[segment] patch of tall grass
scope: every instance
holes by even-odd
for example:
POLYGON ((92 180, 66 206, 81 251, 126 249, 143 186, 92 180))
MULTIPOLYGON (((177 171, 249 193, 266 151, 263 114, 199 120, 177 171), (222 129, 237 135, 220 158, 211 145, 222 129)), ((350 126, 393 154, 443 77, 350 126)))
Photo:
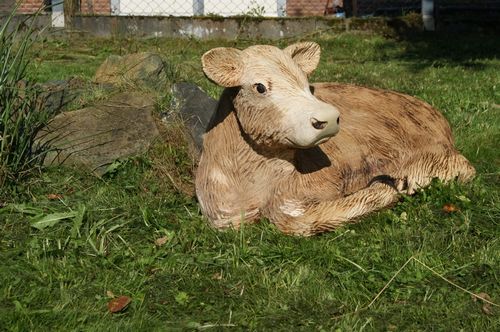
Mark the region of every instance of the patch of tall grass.
POLYGON ((36 39, 36 34, 33 29, 33 23, 26 21, 19 23, 15 23, 15 9, 6 19, 0 28, 0 189, 9 183, 13 183, 23 177, 40 164, 45 148, 36 144, 35 139, 38 132, 48 121, 53 116, 51 109, 44 109, 42 100, 33 82, 29 80, 27 73, 27 67, 30 61, 27 52, 36 39))

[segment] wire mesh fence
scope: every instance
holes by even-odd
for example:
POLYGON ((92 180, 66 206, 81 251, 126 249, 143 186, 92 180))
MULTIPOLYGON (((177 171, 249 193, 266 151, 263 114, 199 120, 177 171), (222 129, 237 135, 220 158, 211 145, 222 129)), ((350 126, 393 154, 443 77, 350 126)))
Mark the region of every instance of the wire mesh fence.
POLYGON ((81 14, 103 14, 123 16, 219 16, 223 17, 244 15, 270 17, 297 16, 312 16, 335 15, 339 12, 343 13, 348 12, 349 16, 381 15, 403 14, 407 12, 420 10, 421 0, 237 0, 125 0, 64 0, 77 2, 81 14))
POLYGON ((224 0, 195 0, 191 1, 179 0, 111 0, 111 15, 118 15, 162 16, 228 16, 243 15, 266 16, 285 16, 285 11, 286 1, 266 0, 242 0, 238 1, 224 0))
POLYGON ((353 16, 386 16, 403 15, 410 12, 420 11, 422 0, 380 0, 376 1, 360 0, 347 2, 346 0, 346 5, 351 7, 349 9, 353 16))
MULTIPOLYGON (((45 5, 47 13, 57 6, 63 6, 66 14, 126 16, 182 16, 186 17, 197 16, 215 16, 225 17, 246 15, 268 17, 321 16, 325 15, 341 17, 358 16, 390 16, 403 15, 410 12, 420 12, 423 0, 0 0, 0 13, 9 13, 19 3, 18 13, 33 13, 45 5), (345 15, 338 16, 339 11, 345 15)), ((500 7, 500 0, 476 0, 472 1, 462 0, 434 0, 434 6, 439 9, 446 9, 450 8, 465 11, 469 9, 483 12, 493 9, 497 11, 500 7)))
POLYGON ((8 12, 14 8, 16 2, 21 2, 18 12, 23 13, 33 13, 42 6, 53 7, 57 4, 63 3, 65 8, 71 8, 73 13, 87 15, 137 16, 219 16, 223 17, 244 15, 251 16, 271 17, 324 15, 326 6, 342 7, 342 3, 347 0, 240 0, 120 0, 0 0, 0 12, 8 12))

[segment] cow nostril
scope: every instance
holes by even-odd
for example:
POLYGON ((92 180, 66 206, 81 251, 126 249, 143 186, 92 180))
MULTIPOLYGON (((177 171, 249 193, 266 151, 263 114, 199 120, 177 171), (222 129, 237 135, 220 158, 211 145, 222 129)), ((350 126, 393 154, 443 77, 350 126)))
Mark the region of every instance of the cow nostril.
POLYGON ((340 117, 338 117, 337 120, 337 125, 339 125, 340 121, 340 117))
POLYGON ((326 121, 320 121, 314 118, 311 119, 312 126, 316 129, 320 130, 325 128, 328 122, 326 121))

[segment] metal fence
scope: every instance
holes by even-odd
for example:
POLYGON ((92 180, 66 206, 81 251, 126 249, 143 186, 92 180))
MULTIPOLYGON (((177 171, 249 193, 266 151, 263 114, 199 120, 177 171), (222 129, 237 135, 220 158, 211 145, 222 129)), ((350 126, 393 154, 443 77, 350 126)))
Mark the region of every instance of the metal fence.
MULTIPOLYGON (((100 7, 105 7, 105 1, 109 1, 111 15, 130 16, 226 16, 247 15, 277 17, 278 16, 285 16, 286 4, 287 0, 241 0, 237 1, 231 0, 194 0, 190 1, 180 0, 104 0, 100 7)), ((82 3, 80 7, 84 9, 89 7, 86 3, 82 3)), ((95 8, 99 0, 93 0, 95 8)))
POLYGON ((388 16, 403 15, 412 12, 416 12, 420 11, 422 0, 380 0, 376 1, 370 0, 357 0, 353 1, 345 1, 345 3, 347 10, 351 16, 388 16))
POLYGON ((127 15, 150 16, 229 16, 243 15, 264 16, 274 17, 279 16, 285 16, 286 0, 242 0, 238 1, 224 0, 196 0, 192 1, 178 0, 165 1, 159 0, 111 0, 111 15, 127 15))
MULTIPOLYGON (((20 2, 19 13, 32 13, 44 5, 48 12, 63 8, 66 16, 73 15, 150 16, 202 16, 223 17, 244 15, 268 17, 337 15, 340 12, 345 14, 339 17, 360 16, 393 16, 405 14, 411 12, 420 12, 423 0, 0 0, 0 13, 8 13, 20 2)), ((500 6, 500 0, 430 0, 436 8, 466 11, 478 11, 487 12, 494 9, 497 13, 500 6)))

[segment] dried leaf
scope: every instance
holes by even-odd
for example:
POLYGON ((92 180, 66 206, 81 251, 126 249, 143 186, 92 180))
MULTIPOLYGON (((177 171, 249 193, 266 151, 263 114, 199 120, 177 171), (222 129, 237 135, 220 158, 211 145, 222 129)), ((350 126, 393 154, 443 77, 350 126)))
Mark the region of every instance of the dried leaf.
POLYGON ((51 193, 52 194, 48 194, 47 197, 50 200, 58 200, 62 199, 62 195, 61 194, 57 194, 51 193))
POLYGON ((212 277, 213 280, 222 280, 223 276, 222 277, 222 273, 217 272, 213 274, 212 277))
POLYGON ((442 209, 445 213, 451 213, 455 212, 459 210, 454 204, 448 203, 450 204, 445 204, 442 209))
MULTIPOLYGON (((481 309, 483 312, 484 313, 488 315, 493 315, 493 311, 491 307, 491 304, 487 302, 483 302, 481 309)), ((491 301, 491 299, 489 295, 486 293, 483 292, 476 294, 479 298, 489 301, 491 301)), ((479 300, 475 297, 473 297, 474 302, 476 302, 479 300)))
POLYGON ((108 290, 106 292, 106 296, 110 298, 115 298, 116 296, 112 291, 108 290))
POLYGON ((108 303, 107 305, 108 309, 111 313, 115 313, 123 311, 131 302, 131 298, 127 296, 119 296, 119 297, 111 299, 108 303))
POLYGON ((483 313, 487 314, 488 315, 493 315, 493 311, 490 304, 488 303, 484 303, 481 309, 482 309, 483 313))
POLYGON ((166 236, 164 236, 155 240, 155 245, 159 247, 163 245, 168 241, 168 237, 166 236))

